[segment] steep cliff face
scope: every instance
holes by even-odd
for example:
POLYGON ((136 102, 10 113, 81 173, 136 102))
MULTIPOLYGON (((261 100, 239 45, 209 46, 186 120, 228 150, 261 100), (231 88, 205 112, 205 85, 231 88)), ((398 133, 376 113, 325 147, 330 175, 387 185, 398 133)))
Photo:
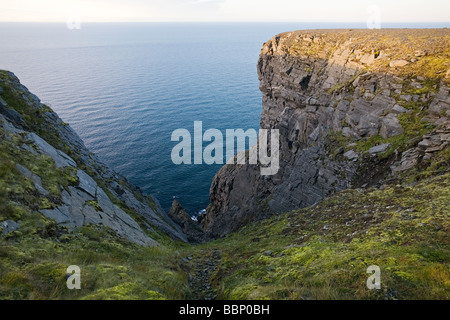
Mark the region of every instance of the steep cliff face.
POLYGON ((140 245, 157 245, 162 233, 176 240, 187 241, 186 236, 181 229, 164 211, 155 199, 143 193, 97 159, 84 145, 82 141, 69 125, 63 122, 53 111, 27 90, 12 73, 0 70, 0 134, 1 138, 0 179, 0 220, 3 235, 13 232, 21 232, 27 228, 34 232, 61 236, 74 229, 84 226, 103 226, 113 230, 116 234, 140 245))
POLYGON ((259 167, 252 165, 225 165, 215 177, 211 187, 210 205, 202 222, 204 230, 212 237, 222 236, 252 221, 262 219, 274 214, 312 205, 340 190, 355 187, 379 186, 386 182, 401 178, 401 172, 413 169, 436 152, 446 148, 450 141, 450 99, 449 94, 450 60, 450 30, 334 30, 300 31, 280 34, 264 44, 257 67, 264 101, 260 128, 280 130, 280 170, 276 176, 261 177, 259 167))

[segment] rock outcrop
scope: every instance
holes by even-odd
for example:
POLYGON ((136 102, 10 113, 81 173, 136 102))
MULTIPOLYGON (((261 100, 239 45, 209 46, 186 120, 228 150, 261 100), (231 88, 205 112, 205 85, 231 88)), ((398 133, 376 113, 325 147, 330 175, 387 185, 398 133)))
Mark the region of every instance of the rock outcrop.
POLYGON ((182 206, 178 200, 174 199, 170 210, 168 214, 171 219, 178 225, 182 228, 183 231, 187 236, 188 241, 194 243, 202 242, 204 238, 204 233, 199 224, 192 219, 185 210, 182 206))
POLYGON ((280 129, 280 170, 275 176, 261 176, 257 165, 225 165, 213 180, 206 217, 202 221, 203 229, 212 237, 220 237, 252 221, 263 219, 271 215, 315 204, 331 194, 347 188, 376 185, 395 178, 398 173, 410 169, 428 157, 448 146, 450 127, 450 101, 447 71, 450 67, 450 33, 447 29, 431 30, 331 30, 301 31, 280 34, 264 44, 257 66, 263 98, 263 109, 261 117, 261 129, 280 129))
MULTIPOLYGON (((3 159, 2 166, 11 167, 15 176, 14 181, 6 181, 0 190, 1 200, 13 208, 25 208, 44 215, 49 219, 53 220, 60 226, 70 230, 79 227, 89 225, 108 227, 121 236, 140 245, 157 245, 158 232, 164 232, 174 240, 187 242, 187 238, 180 227, 165 213, 155 198, 144 194, 137 188, 128 183, 126 179, 109 168, 85 147, 78 135, 49 108, 43 104, 21 84, 14 74, 0 70, 0 127, 3 150, 10 156, 12 152, 19 152, 14 160, 3 159), (10 166, 10 162, 14 162, 14 166, 10 166), (23 195, 29 193, 29 198, 23 195)), ((5 220, 2 233, 6 230, 20 230, 20 222, 5 220)))

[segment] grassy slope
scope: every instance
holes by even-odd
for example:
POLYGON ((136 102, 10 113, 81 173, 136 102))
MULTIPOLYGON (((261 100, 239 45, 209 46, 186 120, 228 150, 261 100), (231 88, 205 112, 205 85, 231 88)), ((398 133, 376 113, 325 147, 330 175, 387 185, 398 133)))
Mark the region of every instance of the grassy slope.
POLYGON ((103 228, 85 227, 72 232, 41 215, 37 210, 56 207, 61 195, 61 189, 77 183, 76 171, 56 168, 51 158, 16 148, 25 142, 21 134, 10 134, 0 128, 0 222, 10 219, 21 222, 21 228, 0 238, 0 299, 121 298, 153 299, 167 297, 179 299, 188 297, 187 282, 187 275, 180 271, 178 253, 167 237, 160 235, 158 241, 168 244, 155 248, 138 247, 118 237, 111 231, 103 228), (86 286, 80 291, 68 291, 65 285, 65 271, 69 265, 79 265, 82 269, 82 279, 86 286), (43 187, 51 192, 46 198, 40 196, 31 180, 24 177, 15 167, 17 162, 42 178, 43 187))
MULTIPOLYGON (((437 174, 432 165, 420 174, 421 180, 409 185, 389 186, 383 189, 359 190, 347 190, 325 200, 316 206, 284 214, 250 226, 225 238, 199 246, 190 246, 168 242, 156 248, 145 248, 133 245, 106 230, 92 227, 84 227, 72 233, 39 232, 32 228, 13 233, 0 239, 0 298, 12 299, 191 299, 193 295, 188 283, 188 277, 197 261, 214 249, 220 250, 222 258, 210 280, 220 299, 236 299, 450 299, 450 257, 449 236, 450 172, 437 174), (82 272, 82 290, 70 291, 65 288, 65 271, 68 265, 80 265, 82 272), (382 291, 370 291, 366 287, 368 265, 379 265, 382 272, 382 291), (195 256, 192 262, 182 262, 182 257, 195 256)), ((440 154, 442 161, 450 162, 450 153, 448 149, 440 154)))
POLYGON ((139 247, 117 238, 113 233, 107 230, 91 227, 83 227, 75 232, 61 237, 42 237, 38 235, 13 236, 0 240, 0 298, 5 299, 160 299, 164 298, 181 299, 188 298, 187 277, 177 264, 179 257, 177 250, 170 246, 163 246, 152 248, 139 247), (70 290, 66 288, 65 272, 69 265, 78 265, 81 269, 82 290, 70 290))
POLYGON ((231 299, 380 299, 388 298, 411 299, 450 299, 450 250, 449 243, 450 173, 438 177, 426 179, 414 186, 390 186, 383 190, 347 190, 325 200, 315 207, 294 211, 251 226, 225 239, 209 245, 222 248, 225 254, 220 268, 213 278, 220 287, 220 298, 231 299), (379 265, 382 273, 382 291, 371 291, 366 288, 367 268, 371 265, 379 265))

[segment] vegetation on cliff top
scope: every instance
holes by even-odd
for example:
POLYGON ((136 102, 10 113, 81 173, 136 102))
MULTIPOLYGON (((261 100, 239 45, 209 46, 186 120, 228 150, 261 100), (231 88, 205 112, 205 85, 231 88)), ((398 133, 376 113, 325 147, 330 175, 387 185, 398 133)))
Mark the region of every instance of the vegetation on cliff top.
POLYGON ((353 51, 349 59, 360 64, 368 71, 375 71, 381 73, 392 73, 404 77, 421 77, 433 80, 442 80, 446 82, 450 82, 450 36, 450 30, 446 29, 389 29, 373 30, 356 29, 352 30, 315 30, 288 32, 279 35, 275 38, 284 40, 281 52, 288 55, 312 58, 328 59, 339 49, 340 45, 346 44, 353 51), (390 62, 404 60, 406 65, 399 67, 394 67, 390 62))

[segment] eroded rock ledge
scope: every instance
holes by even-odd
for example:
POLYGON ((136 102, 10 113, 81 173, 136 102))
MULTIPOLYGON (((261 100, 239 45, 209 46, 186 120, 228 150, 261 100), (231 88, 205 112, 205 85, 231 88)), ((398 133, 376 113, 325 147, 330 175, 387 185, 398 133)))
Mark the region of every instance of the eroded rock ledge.
POLYGON ((273 177, 262 177, 258 167, 250 165, 226 165, 217 174, 211 186, 210 205, 202 222, 203 228, 210 237, 220 237, 252 221, 259 220, 274 214, 312 205, 333 193, 349 188, 375 186, 400 177, 402 173, 415 167, 438 151, 448 147, 450 130, 450 104, 449 89, 450 67, 450 31, 446 29, 394 30, 325 30, 299 31, 280 34, 264 44, 258 63, 258 71, 263 101, 261 128, 281 130, 280 172, 273 177))

